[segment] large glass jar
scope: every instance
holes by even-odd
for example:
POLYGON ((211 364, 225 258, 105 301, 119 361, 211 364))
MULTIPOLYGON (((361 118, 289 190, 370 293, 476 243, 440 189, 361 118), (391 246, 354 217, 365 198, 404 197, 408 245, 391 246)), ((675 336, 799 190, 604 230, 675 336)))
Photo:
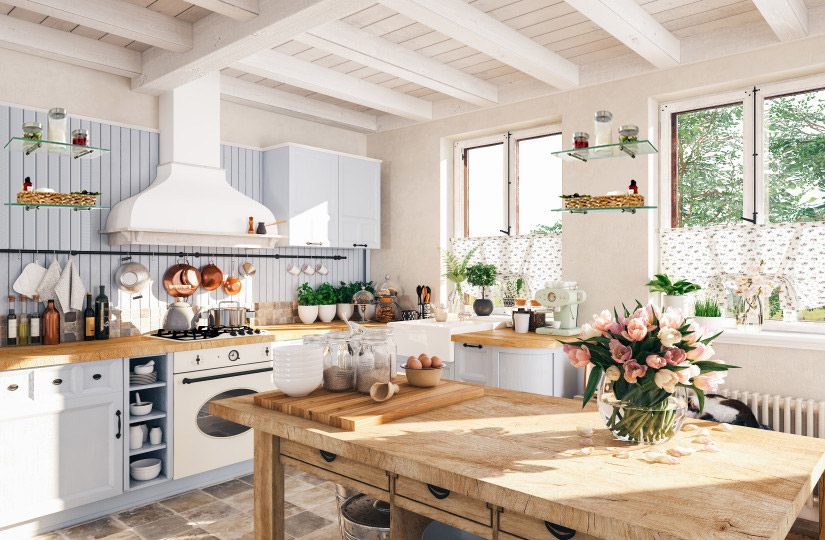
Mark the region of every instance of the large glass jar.
POLYGON ((328 391, 337 392, 351 391, 355 389, 356 373, 355 359, 358 355, 359 345, 359 338, 353 338, 352 333, 344 331, 326 335, 326 345, 323 358, 323 388, 328 391))
POLYGON ((613 116, 611 112, 607 111, 597 111, 594 116, 594 125, 593 146, 599 146, 612 144, 612 122, 613 116))
POLYGON ((352 303, 355 304, 355 311, 359 316, 361 321, 369 321, 374 317, 375 311, 375 297, 369 290, 368 292, 364 286, 362 289, 353 295, 352 303))
POLYGON ((371 387, 376 383, 385 383, 391 380, 396 358, 396 350, 394 341, 391 336, 391 330, 385 329, 371 329, 361 336, 357 365, 357 391, 368 395, 371 387))
POLYGON ((50 141, 62 143, 69 143, 69 124, 68 115, 66 109, 60 108, 52 108, 48 114, 48 140, 50 141))

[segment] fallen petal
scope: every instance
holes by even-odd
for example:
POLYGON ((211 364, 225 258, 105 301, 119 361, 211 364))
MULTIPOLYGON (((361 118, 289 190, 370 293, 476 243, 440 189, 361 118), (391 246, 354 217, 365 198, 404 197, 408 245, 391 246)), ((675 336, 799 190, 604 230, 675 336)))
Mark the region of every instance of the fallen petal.
POLYGON ((726 423, 721 423, 714 427, 715 430, 720 431, 726 432, 732 430, 732 426, 730 424, 726 423))
POLYGON ((649 462, 658 462, 662 457, 667 455, 663 452, 655 451, 646 451, 644 454, 644 459, 649 462))
POLYGON ((583 448, 579 451, 584 455, 591 455, 593 451, 593 447, 591 446, 583 448))
POLYGON ((689 423, 683 426, 682 431, 685 432, 691 432, 696 430, 700 428, 695 424, 689 423))
POLYGON ((632 455, 632 451, 621 451, 613 456, 619 459, 629 459, 632 455))
POLYGON ((671 465, 680 464, 680 460, 676 457, 669 455, 665 454, 657 460, 660 463, 667 464, 671 465))
POLYGON ((701 451, 712 452, 719 452, 720 450, 715 444, 711 443, 711 444, 702 445, 699 450, 701 451))
POLYGON ((582 438, 580 441, 580 445, 585 447, 594 445, 593 444, 593 440, 590 438, 582 438))
POLYGON ((709 444, 714 444, 714 442, 710 437, 702 435, 694 439, 693 438, 693 443, 706 445, 709 444))
POLYGON ((710 435, 710 433, 708 429, 706 428, 702 428, 698 430, 697 436, 706 436, 710 435))
POLYGON ((588 437, 592 436, 595 432, 596 431, 592 428, 587 426, 577 426, 577 431, 580 437, 588 437))
POLYGON ((690 455, 695 452, 695 449, 687 447, 675 447, 668 450, 667 449, 667 453, 671 456, 677 457, 681 457, 690 455))

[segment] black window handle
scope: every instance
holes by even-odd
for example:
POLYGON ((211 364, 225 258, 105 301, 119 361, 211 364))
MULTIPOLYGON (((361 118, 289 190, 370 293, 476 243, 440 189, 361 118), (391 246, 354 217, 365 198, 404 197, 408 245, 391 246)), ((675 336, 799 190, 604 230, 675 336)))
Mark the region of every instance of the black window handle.
POLYGON ((362 244, 355 243, 354 242, 353 247, 364 247, 364 248, 368 247, 366 243, 362 244))
POLYGON ((327 462, 330 463, 334 461, 337 457, 337 455, 333 453, 321 450, 320 449, 320 454, 323 459, 327 462))
POLYGON ((477 344, 463 343, 463 347, 468 348, 475 348, 482 349, 483 346, 479 344, 477 344))
POLYGON ((553 536, 559 540, 570 540, 576 535, 576 531, 573 529, 549 522, 545 520, 545 525, 547 529, 553 536))
POLYGON ((450 495, 450 491, 439 487, 434 486, 430 484, 427 484, 428 489, 435 498, 441 500, 446 499, 450 495))
POLYGON ((121 438, 122 430, 122 415, 120 410, 118 410, 117 412, 116 410, 117 423, 118 429, 117 427, 116 439, 120 439, 121 438))
POLYGON ((97 381, 98 379, 99 381, 102 377, 102 375, 100 374, 94 374, 92 378, 97 381))

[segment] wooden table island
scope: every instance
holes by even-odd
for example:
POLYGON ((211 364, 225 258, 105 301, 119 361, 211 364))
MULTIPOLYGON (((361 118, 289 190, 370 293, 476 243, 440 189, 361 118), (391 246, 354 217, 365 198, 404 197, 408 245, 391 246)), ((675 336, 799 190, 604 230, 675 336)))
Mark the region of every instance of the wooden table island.
MULTIPOLYGON (((255 539, 284 539, 284 469, 285 464, 390 503, 392 540, 418 540, 430 520, 437 520, 492 540, 595 538, 630 540, 715 539, 784 539, 817 482, 824 493, 825 440, 739 427, 727 432, 710 430, 721 452, 696 452, 675 465, 645 462, 643 454, 647 447, 630 447, 612 438, 592 405, 582 410, 582 402, 485 387, 485 396, 353 433, 253 405, 253 395, 210 403, 211 414, 255 428, 255 539), (583 454, 576 426, 595 427, 593 454, 583 454), (615 457, 622 446, 633 450, 629 460, 615 457), (573 538, 564 528, 577 531, 573 538)), ((690 445, 695 434, 682 432, 656 449, 690 445)), ((710 429, 714 423, 690 420, 710 429)), ((820 524, 825 519, 820 505, 820 524)))

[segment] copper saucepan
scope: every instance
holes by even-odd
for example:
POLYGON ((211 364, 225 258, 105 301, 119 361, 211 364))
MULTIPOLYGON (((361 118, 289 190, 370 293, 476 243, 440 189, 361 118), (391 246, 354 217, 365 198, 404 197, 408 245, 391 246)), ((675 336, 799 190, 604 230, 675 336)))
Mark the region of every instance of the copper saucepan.
POLYGON ((164 275, 164 287, 169 295, 179 298, 183 298, 191 296, 201 284, 201 276, 199 271, 185 261, 176 264, 169 268, 164 275))
POLYGON ((230 268, 230 277, 227 278, 223 285, 224 290, 227 295, 233 296, 239 294, 241 290, 242 286, 240 279, 234 276, 234 262, 232 262, 230 268))
POLYGON ((223 272, 211 261, 201 268, 201 277, 202 281, 201 284, 204 289, 208 291, 212 291, 220 287, 224 280, 223 272))

